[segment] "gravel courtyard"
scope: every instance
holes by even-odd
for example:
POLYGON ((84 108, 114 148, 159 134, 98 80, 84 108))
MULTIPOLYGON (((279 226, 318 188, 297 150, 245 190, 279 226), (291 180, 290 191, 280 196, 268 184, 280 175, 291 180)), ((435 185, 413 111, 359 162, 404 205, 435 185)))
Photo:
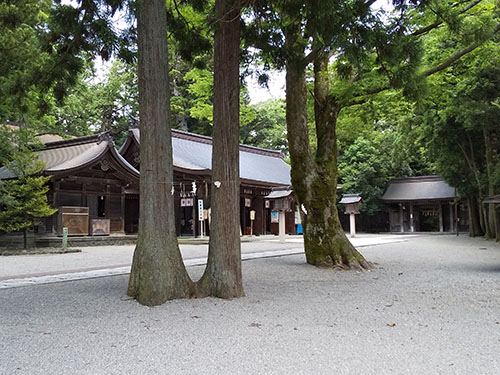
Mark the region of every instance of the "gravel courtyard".
MULTIPOLYGON (((158 307, 147 308, 126 297, 127 275, 0 290, 0 374, 334 374, 500 374, 500 244, 490 241, 445 235, 420 235, 401 242, 360 248, 365 257, 376 264, 374 271, 361 273, 316 268, 306 265, 302 255, 244 261, 243 266, 246 297, 234 300, 205 299, 172 301, 158 307)), ((189 267, 194 279, 201 275, 203 267, 189 267)))

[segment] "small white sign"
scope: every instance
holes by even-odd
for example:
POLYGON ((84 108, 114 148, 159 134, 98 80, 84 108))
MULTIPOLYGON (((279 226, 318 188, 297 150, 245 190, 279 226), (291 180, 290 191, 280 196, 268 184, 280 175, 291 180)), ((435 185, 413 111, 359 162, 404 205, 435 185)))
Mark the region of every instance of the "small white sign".
POLYGON ((181 201, 181 207, 192 207, 193 205, 193 198, 182 198, 181 201))
POLYGON ((204 216, 203 209, 204 211, 203 201, 204 200, 200 199, 198 201, 198 209, 199 221, 203 221, 204 220, 204 216))

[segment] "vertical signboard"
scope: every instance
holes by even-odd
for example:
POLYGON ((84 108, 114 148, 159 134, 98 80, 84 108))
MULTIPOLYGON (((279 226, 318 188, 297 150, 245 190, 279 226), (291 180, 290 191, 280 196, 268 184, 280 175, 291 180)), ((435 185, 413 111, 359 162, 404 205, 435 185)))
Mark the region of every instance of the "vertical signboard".
POLYGON ((204 235, 203 230, 204 212, 203 200, 202 199, 198 199, 198 219, 200 223, 200 235, 202 239, 204 235))

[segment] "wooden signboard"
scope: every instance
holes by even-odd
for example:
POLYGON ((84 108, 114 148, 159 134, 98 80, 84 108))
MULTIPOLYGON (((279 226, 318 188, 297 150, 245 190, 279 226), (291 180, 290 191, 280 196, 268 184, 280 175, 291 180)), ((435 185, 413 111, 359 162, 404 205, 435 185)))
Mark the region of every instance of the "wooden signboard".
POLYGON ((105 235, 109 235, 110 233, 110 219, 92 219, 91 222, 91 234, 92 236, 105 235))
POLYGON ((58 234, 62 236, 62 231, 64 227, 68 228, 68 235, 88 235, 89 231, 89 211, 88 207, 83 207, 63 206, 59 208, 59 219, 58 234))

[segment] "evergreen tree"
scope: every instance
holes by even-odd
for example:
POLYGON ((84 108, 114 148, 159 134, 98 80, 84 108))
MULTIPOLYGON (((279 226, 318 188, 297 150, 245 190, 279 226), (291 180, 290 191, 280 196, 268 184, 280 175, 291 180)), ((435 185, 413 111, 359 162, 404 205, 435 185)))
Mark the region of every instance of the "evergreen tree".
POLYGON ((27 248, 27 230, 40 222, 41 218, 54 214, 57 210, 50 207, 47 202, 48 182, 51 176, 42 176, 44 164, 37 160, 37 156, 34 150, 37 144, 36 140, 28 129, 21 129, 17 131, 2 130, 2 135, 9 139, 12 146, 8 152, 5 165, 15 177, 11 179, 0 181, 0 229, 9 232, 22 230, 24 235, 24 248, 27 248))

